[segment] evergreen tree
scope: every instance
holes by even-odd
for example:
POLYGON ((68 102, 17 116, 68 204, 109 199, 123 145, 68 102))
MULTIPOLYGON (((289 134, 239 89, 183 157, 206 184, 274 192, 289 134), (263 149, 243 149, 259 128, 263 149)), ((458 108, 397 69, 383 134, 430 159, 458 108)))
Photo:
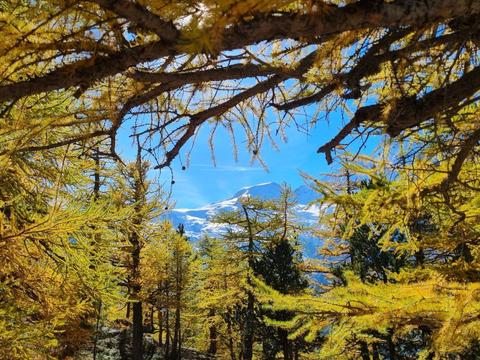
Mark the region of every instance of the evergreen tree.
MULTIPOLYGON (((255 275, 261 277, 264 282, 269 286, 283 294, 297 294, 303 292, 308 286, 308 282, 299 269, 299 265, 302 261, 301 254, 291 245, 291 240, 285 239, 280 239, 264 249, 261 256, 254 264, 254 271, 255 275)), ((263 353, 262 355, 264 359, 274 359, 279 351, 283 351, 283 359, 288 360, 293 360, 295 355, 299 352, 300 341, 292 341, 288 339, 288 332, 286 329, 263 325, 260 337, 263 343, 263 353)), ((260 314, 276 321, 286 321, 291 319, 294 314, 284 311, 274 312, 268 311, 264 311, 260 314)))

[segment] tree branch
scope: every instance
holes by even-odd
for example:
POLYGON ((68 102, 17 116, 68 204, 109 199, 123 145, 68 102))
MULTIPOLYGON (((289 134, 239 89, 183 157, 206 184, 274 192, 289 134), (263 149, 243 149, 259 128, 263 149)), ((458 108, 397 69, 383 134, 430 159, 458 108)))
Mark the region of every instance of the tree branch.
POLYGON ((463 165, 466 160, 468 156, 475 147, 480 141, 480 128, 478 128, 464 141, 459 152, 456 157, 452 167, 448 174, 447 178, 440 183, 440 189, 444 190, 448 188, 457 180, 463 165))
POLYGON ((376 122, 381 121, 387 125, 386 133, 393 137, 398 136, 402 131, 419 125, 423 122, 441 113, 451 107, 457 105, 463 100, 473 95, 480 90, 480 66, 465 74, 457 80, 441 88, 432 91, 417 100, 414 96, 400 100, 393 110, 391 110, 387 117, 383 114, 386 104, 379 104, 367 106, 358 109, 350 122, 330 141, 319 148, 317 152, 325 153, 327 158, 327 162, 331 163, 331 150, 350 134, 354 129, 368 121, 376 122))
MULTIPOLYGON (((289 77, 288 75, 274 75, 268 79, 258 83, 252 87, 240 93, 235 95, 230 99, 218 105, 198 113, 192 116, 185 132, 174 145, 172 149, 166 152, 165 157, 165 161, 161 164, 157 165, 155 169, 163 168, 170 165, 173 160, 178 154, 180 150, 190 138, 192 138, 197 128, 207 120, 215 116, 219 116, 240 103, 257 94, 265 92, 271 89, 289 77)), ((316 56, 316 52, 312 52, 303 59, 301 61, 292 75, 299 76, 307 71, 313 63, 316 56)))
POLYGON ((383 63, 407 56, 415 52, 423 50, 428 50, 435 46, 442 45, 451 44, 462 41, 467 32, 461 31, 442 36, 414 42, 414 43, 404 48, 392 51, 388 51, 389 44, 398 39, 396 36, 391 38, 389 43, 382 41, 384 47, 374 45, 347 73, 340 73, 333 76, 335 80, 310 96, 290 101, 280 105, 272 105, 279 110, 288 111, 298 107, 307 105, 319 102, 332 92, 342 87, 349 89, 352 93, 358 91, 359 86, 361 79, 378 73, 383 63), (380 50, 384 50, 383 53, 377 54, 380 50))
POLYGON ((65 88, 82 85, 83 87, 87 88, 95 82, 107 77, 121 73, 130 67, 142 62, 152 61, 158 58, 169 54, 169 50, 162 41, 125 49, 106 56, 96 56, 85 60, 81 60, 61 67, 43 76, 34 78, 8 85, 0 86, 0 102, 17 99, 22 97, 65 88))
POLYGON ((331 140, 322 146, 317 150, 317 153, 324 153, 328 164, 331 164, 333 160, 331 155, 331 151, 343 141, 347 136, 351 134, 353 130, 357 128, 365 121, 372 117, 374 113, 380 114, 381 108, 379 105, 373 105, 369 106, 363 107, 358 110, 355 115, 349 123, 343 127, 341 131, 331 140))
POLYGON ((260 76, 267 76, 279 73, 288 73, 287 69, 276 68, 253 64, 237 64, 219 68, 188 72, 166 73, 154 73, 138 71, 133 74, 132 76, 135 80, 147 83, 164 82, 173 82, 181 84, 198 83, 248 78, 260 76))
POLYGON ((157 15, 149 11, 135 1, 121 0, 88 0, 95 3, 96 3, 103 8, 111 11, 115 13, 140 27, 151 31, 158 35, 164 42, 172 43, 176 41, 180 33, 172 23, 164 20, 157 15))
MULTIPOLYGON (((232 50, 256 44, 262 41, 269 41, 277 39, 312 39, 325 35, 369 28, 384 28, 398 26, 422 26, 430 22, 444 20, 463 15, 480 13, 480 2, 468 0, 407 0, 400 2, 378 3, 374 6, 368 2, 361 1, 342 7, 329 5, 320 13, 314 15, 293 13, 258 16, 224 29, 219 41, 214 47, 217 52, 232 50)), ((122 73, 131 66, 159 59, 166 56, 180 54, 177 41, 170 43, 167 39, 173 39, 173 30, 163 31, 164 40, 121 50, 110 55, 93 57, 86 60, 80 60, 63 66, 46 74, 26 81, 0 86, 0 102, 49 91, 62 89, 80 85, 84 88, 88 88, 96 81, 122 73)), ((155 19, 146 13, 142 13, 142 8, 136 7, 132 14, 126 14, 138 21, 145 19, 147 26, 156 27, 153 23, 162 19, 155 19)), ((97 0, 107 6, 115 6, 113 1, 97 0)), ((124 14, 126 1, 122 1, 122 5, 116 10, 124 14)), ((181 34, 174 38, 181 38, 181 34)))

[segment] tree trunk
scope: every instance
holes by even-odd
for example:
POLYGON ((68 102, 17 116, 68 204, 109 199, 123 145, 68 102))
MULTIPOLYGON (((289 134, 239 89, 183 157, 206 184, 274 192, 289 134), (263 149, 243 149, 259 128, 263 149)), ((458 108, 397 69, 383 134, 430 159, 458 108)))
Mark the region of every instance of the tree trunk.
POLYGON ((232 328, 231 317, 229 312, 227 315, 226 323, 227 322, 228 345, 230 355, 230 359, 232 360, 236 360, 233 337, 232 328))
POLYGON ((179 304, 177 304, 175 312, 175 316, 174 335, 172 345, 172 353, 170 359, 172 360, 176 360, 180 359, 180 336, 181 336, 180 331, 180 327, 181 323, 180 320, 181 312, 179 304))
POLYGON ((119 346, 120 360, 128 360, 128 357, 126 349, 127 341, 127 333, 126 329, 123 329, 120 333, 119 346))
POLYGON ((165 358, 168 358, 170 354, 170 335, 169 316, 169 311, 168 307, 166 308, 165 321, 166 334, 165 347, 165 358))
MULTIPOLYGON (((132 256, 131 279, 132 277, 131 294, 133 299, 132 310, 133 317, 132 324, 132 360, 143 360, 143 322, 142 303, 140 300, 140 293, 141 289, 140 280, 140 243, 138 234, 135 230, 130 237, 130 243, 132 244, 133 248, 131 256, 132 256)), ((136 223, 140 223, 138 219, 136 223)))
MULTIPOLYGON (((217 352, 217 329, 215 325, 216 324, 211 324, 209 328, 209 347, 207 353, 212 356, 214 356, 217 352)), ((209 312, 209 317, 212 318, 215 316, 215 311, 216 310, 212 309, 209 312)))
POLYGON ((149 332, 152 333, 154 332, 154 307, 152 304, 150 311, 149 332))
MULTIPOLYGON (((253 354, 254 330, 254 295, 249 289, 247 297, 247 301, 246 318, 243 331, 243 344, 242 348, 243 352, 243 360, 252 360, 253 354)), ((247 280, 250 286, 251 282, 250 276, 247 280)))
POLYGON ((421 248, 414 254, 415 260, 415 265, 422 268, 424 267, 425 256, 423 248, 421 248))
POLYGON ((96 360, 97 356, 97 347, 99 331, 100 322, 101 316, 102 303, 100 300, 98 304, 97 317, 95 331, 94 339, 93 356, 93 360, 96 360))
POLYGON ((279 329, 278 332, 282 348, 284 360, 293 360, 293 351, 291 342, 288 339, 288 333, 287 331, 283 329, 279 329))
MULTIPOLYGON (((242 353, 243 354, 242 359, 245 360, 252 360, 253 354, 254 330, 254 296, 251 290, 249 288, 247 291, 247 301, 246 318, 243 330, 242 353)), ((248 211, 244 205, 243 209, 247 222, 249 236, 248 251, 248 263, 249 271, 253 269, 254 236, 252 231, 250 219, 248 211)), ((247 283, 249 287, 253 286, 250 274, 248 272, 247 277, 247 283)))
POLYGON ((158 340, 159 346, 162 347, 163 345, 163 315, 162 310, 159 305, 157 310, 158 318, 158 325, 159 329, 158 340))
POLYGON ((173 360, 179 360, 181 356, 181 343, 180 345, 181 339, 181 299, 182 267, 182 262, 181 255, 177 249, 176 253, 175 284, 175 317, 174 332, 172 346, 172 353, 170 359, 173 360))
POLYGON ((397 356, 395 347, 395 343, 393 341, 393 329, 391 329, 388 331, 387 340, 390 356, 390 360, 397 360, 397 356))
POLYGON ((139 301, 133 303, 132 309, 133 317, 132 342, 132 360, 143 360, 143 324, 142 307, 142 303, 139 301))

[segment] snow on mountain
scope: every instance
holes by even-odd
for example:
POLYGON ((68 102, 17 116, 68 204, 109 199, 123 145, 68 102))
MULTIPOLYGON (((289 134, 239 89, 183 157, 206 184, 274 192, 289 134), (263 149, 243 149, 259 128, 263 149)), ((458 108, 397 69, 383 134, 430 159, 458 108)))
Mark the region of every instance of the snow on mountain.
MULTIPOLYGON (((280 197, 282 186, 274 182, 269 182, 243 188, 236 192, 234 196, 226 200, 221 201, 206 205, 202 207, 193 209, 181 208, 174 209, 168 213, 166 217, 176 226, 183 224, 185 228, 186 234, 192 241, 197 241, 207 234, 213 236, 217 236, 226 230, 223 225, 212 222, 212 218, 216 215, 224 211, 232 211, 239 208, 240 200, 243 196, 257 197, 263 200, 270 200, 280 197)), ((317 204, 310 204, 319 196, 307 186, 302 186, 294 190, 294 195, 297 202, 294 209, 297 220, 302 224, 307 225, 314 225, 318 222, 318 218, 320 209, 317 204)), ((301 241, 304 248, 304 255, 308 257, 314 257, 316 249, 319 245, 318 239, 304 237, 301 241)))
POLYGON ((240 198, 243 196, 248 196, 255 197, 259 198, 263 200, 271 200, 279 197, 282 189, 280 185, 274 182, 269 182, 267 183, 263 183, 252 186, 242 188, 235 194, 233 198, 240 198))

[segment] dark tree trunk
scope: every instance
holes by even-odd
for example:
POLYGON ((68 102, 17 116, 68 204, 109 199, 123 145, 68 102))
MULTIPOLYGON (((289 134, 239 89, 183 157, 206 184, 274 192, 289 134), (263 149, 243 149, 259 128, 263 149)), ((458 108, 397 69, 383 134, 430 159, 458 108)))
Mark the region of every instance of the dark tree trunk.
MULTIPOLYGON (((253 354, 254 330, 254 295, 249 289, 247 297, 247 302, 246 317, 243 332, 243 338, 242 351, 243 355, 242 360, 252 360, 253 354)), ((247 280, 250 286, 251 281, 249 277, 247 280)))
POLYGON ((422 248, 421 248, 414 254, 415 260, 416 267, 417 266, 423 268, 424 266, 425 256, 424 252, 422 248))
POLYGON ((226 320, 227 324, 228 344, 229 351, 231 360, 236 360, 233 337, 232 328, 231 316, 228 312, 226 320))
POLYGON ((162 347, 163 345, 163 316, 161 308, 160 309, 160 305, 157 310, 158 318, 158 325, 159 329, 158 340, 159 346, 162 347))
POLYGON ((180 319, 181 313, 179 304, 177 304, 175 312, 175 318, 174 333, 172 345, 172 352, 170 358, 172 360, 176 360, 180 359, 180 336, 181 338, 180 329, 181 321, 180 319))
POLYGON ((134 199, 136 203, 135 208, 135 213, 133 221, 133 230, 129 236, 129 241, 132 246, 130 275, 131 283, 130 289, 132 298, 134 301, 132 305, 132 313, 133 317, 132 324, 132 360, 143 360, 143 320, 142 303, 140 298, 141 288, 140 259, 140 255, 142 246, 139 228, 143 221, 142 214, 142 205, 146 200, 144 179, 143 178, 144 174, 142 166, 141 153, 140 145, 138 145, 136 168, 137 175, 134 178, 134 199))
MULTIPOLYGON (((253 293, 249 290, 247 297, 247 301, 246 318, 243 331, 244 332, 243 337, 243 345, 242 349, 243 355, 243 360, 252 360, 253 354, 254 330, 254 297, 253 293)), ((248 279, 249 284, 252 282, 248 279)))
MULTIPOLYGON (((246 317, 243 329, 242 354, 242 360, 252 360, 253 354, 254 330, 254 297, 253 293, 249 288, 247 295, 247 300, 246 317)), ((243 210, 246 218, 248 229, 249 240, 248 245, 248 265, 249 269, 253 269, 254 261, 253 257, 254 247, 254 237, 252 229, 248 209, 243 205, 243 210)), ((247 273, 247 285, 252 286, 251 276, 247 273)))
POLYGON ((122 330, 120 334, 119 345, 120 360, 128 360, 128 357, 126 349, 127 343, 127 332, 125 328, 124 330, 122 330))
POLYGON ((143 322, 142 303, 139 298, 141 289, 139 268, 140 264, 140 243, 138 235, 135 230, 131 235, 130 242, 133 246, 132 255, 132 266, 131 270, 132 278, 131 293, 134 300, 132 307, 132 313, 133 317, 132 322, 132 360, 143 360, 143 322))
POLYGON ((170 354, 170 334, 169 315, 169 311, 168 307, 166 308, 165 321, 166 336, 165 345, 165 352, 166 358, 168 358, 170 354))
MULTIPOLYGON (((214 356, 217 352, 217 335, 218 337, 216 325, 212 324, 209 328, 209 343, 208 354, 214 356)), ((211 309, 209 313, 209 317, 211 317, 211 318, 215 316, 215 310, 211 309)))
MULTIPOLYGON (((94 201, 97 202, 100 196, 100 159, 99 150, 96 146, 94 159, 95 159, 94 184, 93 191, 94 197, 94 201)), ((98 299, 97 312, 96 317, 97 315, 94 337, 93 356, 93 360, 97 360, 97 347, 99 331, 101 317, 102 301, 98 299)), ((94 236, 93 248, 93 253, 97 245, 100 239, 100 234, 96 233, 94 236)), ((95 268, 95 265, 93 262, 90 266, 91 270, 95 268)), ((94 254, 92 253, 92 259, 94 254)), ((92 228, 95 229, 95 227, 92 228)))
POLYGON ((395 343, 393 341, 393 331, 391 328, 388 333, 387 340, 390 356, 390 360, 397 360, 397 356, 395 347, 395 343))
POLYGON ((278 332, 279 337, 283 353, 283 356, 284 360, 293 360, 293 352, 292 345, 291 341, 288 340, 288 333, 287 331, 283 329, 279 329, 278 332))
POLYGON ((154 332, 154 307, 152 304, 150 311, 150 317, 149 332, 152 333, 154 332))
POLYGON ((175 287, 175 318, 173 339, 172 346, 172 352, 170 358, 172 360, 179 360, 181 356, 181 300, 182 292, 181 294, 182 272, 182 263, 181 254, 176 250, 175 287))
POLYGON ((132 360, 143 360, 143 325, 142 306, 142 302, 138 301, 133 304, 132 308, 133 318, 132 341, 132 360))

